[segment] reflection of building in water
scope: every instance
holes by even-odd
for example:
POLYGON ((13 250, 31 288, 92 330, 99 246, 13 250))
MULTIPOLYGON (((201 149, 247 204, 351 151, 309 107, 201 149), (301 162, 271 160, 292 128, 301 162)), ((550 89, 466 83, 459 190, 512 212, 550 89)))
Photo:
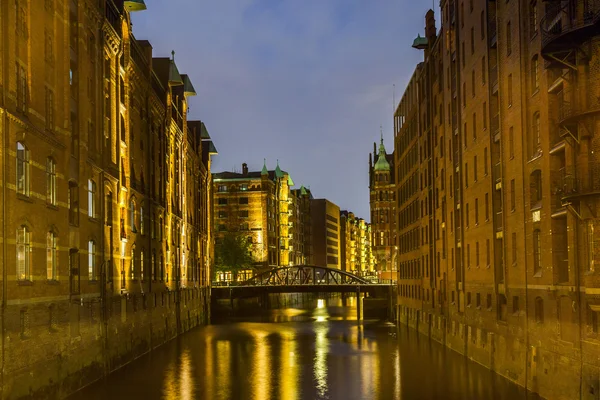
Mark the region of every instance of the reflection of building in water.
POLYGON ((253 338, 250 350, 253 356, 251 362, 251 367, 252 372, 250 381, 252 385, 251 390, 255 399, 267 399, 271 397, 272 384, 271 379, 271 373, 272 369, 271 364, 270 350, 267 337, 268 333, 259 329, 255 329, 251 331, 253 338))
POLYGON ((293 400, 299 396, 298 389, 299 372, 297 362, 295 330, 280 330, 281 348, 280 360, 281 366, 279 375, 280 385, 280 392, 278 398, 283 399, 289 399, 293 400))

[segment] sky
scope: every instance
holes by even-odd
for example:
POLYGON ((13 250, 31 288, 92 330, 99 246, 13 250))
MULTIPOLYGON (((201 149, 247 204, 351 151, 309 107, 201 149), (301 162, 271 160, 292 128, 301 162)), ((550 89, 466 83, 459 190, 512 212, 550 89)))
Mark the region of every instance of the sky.
MULTIPOLYGON (((302 185, 310 188, 315 198, 325 198, 369 221, 368 158, 375 142, 380 142, 380 125, 387 151, 393 152, 393 111, 418 62, 424 55, 411 47, 413 39, 424 32, 425 14, 433 2, 417 0, 146 0, 147 10, 133 14, 133 32, 137 39, 148 39, 152 45, 155 57, 168 57, 173 49, 178 70, 189 75, 198 95, 190 99, 188 119, 200 119, 204 121, 219 153, 213 159, 212 172, 241 171, 241 164, 246 161, 251 171, 261 169, 265 158, 269 169, 274 169, 278 159, 281 168, 289 173, 298 188, 302 185)), ((439 16, 436 12, 437 25, 439 30, 439 16)))

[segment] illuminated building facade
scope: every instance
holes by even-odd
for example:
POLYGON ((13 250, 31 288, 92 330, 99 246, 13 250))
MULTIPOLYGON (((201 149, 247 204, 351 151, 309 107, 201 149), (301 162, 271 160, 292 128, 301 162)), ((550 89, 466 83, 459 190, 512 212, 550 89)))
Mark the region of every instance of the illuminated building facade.
POLYGON ((372 275, 374 272, 374 267, 372 257, 370 237, 371 233, 369 224, 363 219, 356 217, 354 213, 343 210, 340 214, 340 232, 341 254, 341 269, 360 276, 372 275))
MULTIPOLYGON (((294 184, 289 174, 281 169, 278 162, 275 170, 267 170, 266 161, 261 171, 248 171, 247 164, 243 163, 241 172, 221 172, 213 174, 214 196, 214 218, 215 240, 219 241, 225 232, 240 232, 246 234, 252 245, 252 254, 255 261, 255 271, 248 271, 239 275, 238 279, 247 279, 256 272, 282 266, 294 265, 304 263, 304 255, 298 252, 296 237, 302 230, 302 220, 299 216, 300 205, 291 188, 294 184)), ((229 274, 215 277, 219 280, 228 280, 229 274)))
POLYGON ((396 189, 396 172, 394 154, 387 154, 382 136, 378 152, 375 142, 373 154, 369 154, 369 179, 371 222, 371 242, 372 250, 375 260, 375 269, 380 279, 389 279, 396 280, 398 248, 396 240, 396 224, 395 213, 396 207, 395 203, 396 189))
POLYGON ((437 33, 432 10, 427 13, 425 37, 418 36, 412 46, 424 51, 424 61, 418 65, 395 112, 395 154, 398 182, 399 287, 400 321, 409 325, 546 398, 570 399, 598 392, 598 331, 599 293, 596 267, 598 238, 596 205, 598 188, 597 158, 600 64, 600 3, 595 1, 533 1, 517 2, 442 0, 442 29, 437 33))
POLYGON ((1 257, 3 308, 2 325, 3 392, 13 397, 54 395, 62 397, 115 369, 208 318, 209 272, 212 255, 210 216, 211 183, 210 156, 216 152, 205 129, 189 129, 187 119, 188 97, 195 94, 189 76, 179 74, 173 58, 153 58, 150 43, 136 40, 131 31, 130 12, 146 9, 143 1, 70 1, 48 0, 41 2, 3 2, 0 9, 0 25, 2 41, 0 88, 2 210, 1 257))
POLYGON ((341 250, 340 211, 339 206, 326 199, 311 199, 311 215, 314 265, 323 266, 337 269, 341 269, 341 250))

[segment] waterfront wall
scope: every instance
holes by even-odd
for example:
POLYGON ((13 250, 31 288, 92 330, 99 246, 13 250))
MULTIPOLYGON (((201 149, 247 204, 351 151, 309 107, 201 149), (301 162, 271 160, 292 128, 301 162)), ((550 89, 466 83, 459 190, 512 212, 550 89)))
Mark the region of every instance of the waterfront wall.
POLYGON ((21 335, 20 307, 8 307, 5 311, 3 322, 5 351, 3 355, 2 399, 19 399, 62 398, 102 378, 192 328, 206 324, 209 319, 209 289, 191 288, 178 291, 131 296, 114 296, 107 299, 104 306, 100 298, 88 299, 76 303, 58 302, 52 304, 50 315, 48 304, 42 303, 28 307, 28 315, 31 320, 27 331, 21 335))
MULTIPOLYGON (((478 363, 519 385, 537 394, 544 399, 597 399, 600 393, 598 383, 600 371, 597 360, 585 355, 594 353, 585 349, 573 349, 571 343, 553 342, 551 346, 545 347, 531 340, 527 343, 511 326, 498 327, 497 332, 488 332, 453 320, 449 320, 444 316, 435 315, 408 308, 400 305, 398 309, 398 325, 416 330, 421 334, 478 363), (572 356, 566 357, 567 350, 571 351, 572 356)), ((583 347, 593 345, 586 342, 583 347)))

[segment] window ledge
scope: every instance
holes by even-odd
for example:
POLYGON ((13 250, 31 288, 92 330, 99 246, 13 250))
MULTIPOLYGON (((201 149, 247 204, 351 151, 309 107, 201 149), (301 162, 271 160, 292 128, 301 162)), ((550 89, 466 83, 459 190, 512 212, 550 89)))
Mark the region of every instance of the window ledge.
POLYGON ((46 206, 49 210, 50 209, 57 211, 58 209, 58 207, 57 206, 53 204, 47 203, 46 206))
POLYGON ((542 272, 540 271, 538 272, 537 272, 532 276, 536 278, 541 278, 542 276, 542 272))
POLYGON ((33 286, 33 281, 29 280, 18 280, 17 283, 20 286, 33 286))
POLYGON ((31 203, 33 203, 33 199, 29 196, 19 193, 17 193, 17 199, 31 203))
POLYGON ((55 286, 60 284, 60 282, 56 279, 49 279, 51 280, 47 280, 46 283, 47 285, 51 285, 55 286))
POLYGON ((92 279, 94 280, 88 280, 88 283, 92 285, 96 285, 100 282, 96 279, 92 279))
POLYGON ((97 218, 93 217, 88 217, 88 219, 89 221, 94 223, 98 223, 100 221, 97 218))

